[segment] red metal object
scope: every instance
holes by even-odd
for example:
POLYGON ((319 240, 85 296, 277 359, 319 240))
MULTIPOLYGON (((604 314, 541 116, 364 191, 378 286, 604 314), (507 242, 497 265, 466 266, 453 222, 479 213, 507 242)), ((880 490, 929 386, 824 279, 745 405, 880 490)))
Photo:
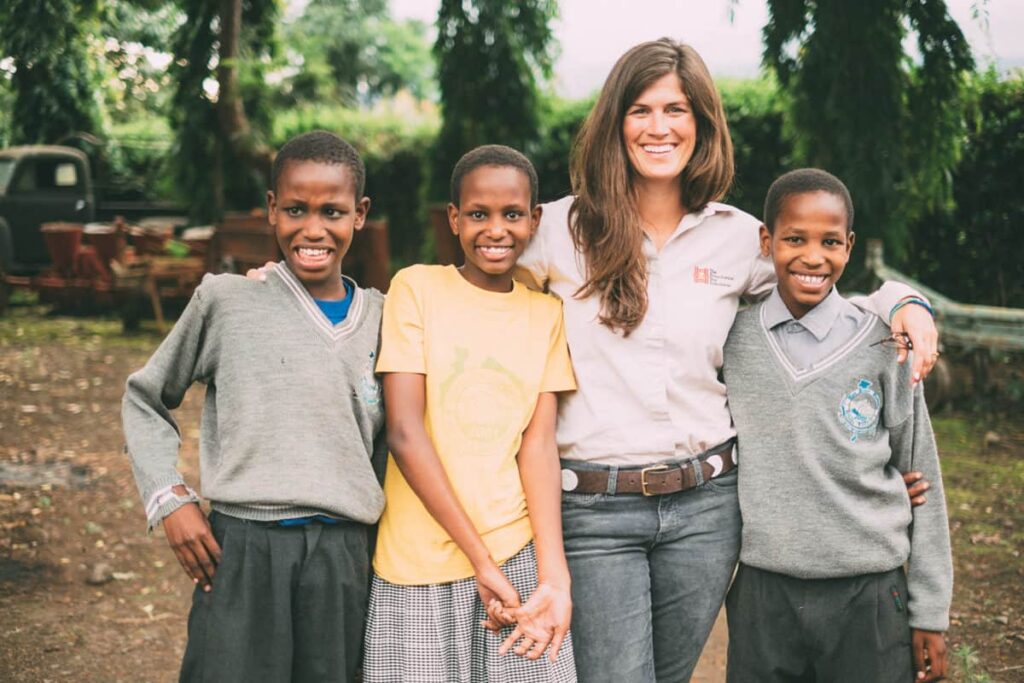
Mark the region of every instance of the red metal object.
POLYGON ((70 276, 73 272, 76 258, 82 239, 83 225, 74 223, 55 222, 43 224, 40 229, 42 233, 55 270, 60 273, 70 276))

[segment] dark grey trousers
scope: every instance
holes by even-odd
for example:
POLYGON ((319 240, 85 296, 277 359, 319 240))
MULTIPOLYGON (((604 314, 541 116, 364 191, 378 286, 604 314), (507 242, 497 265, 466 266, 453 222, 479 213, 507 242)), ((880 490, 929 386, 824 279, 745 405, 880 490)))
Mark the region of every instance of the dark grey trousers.
POLYGON ((727 680, 732 683, 910 683, 914 680, 910 632, 907 609, 907 585, 902 567, 887 572, 832 579, 799 579, 740 564, 726 601, 729 635, 727 680))
POLYGON ((334 525, 314 524, 289 528, 252 522, 213 512, 210 519, 213 532, 222 550, 222 559, 214 577, 210 594, 196 589, 188 622, 188 641, 179 681, 191 683, 269 682, 275 683, 352 682, 360 657, 369 586, 369 526, 349 521, 334 525))

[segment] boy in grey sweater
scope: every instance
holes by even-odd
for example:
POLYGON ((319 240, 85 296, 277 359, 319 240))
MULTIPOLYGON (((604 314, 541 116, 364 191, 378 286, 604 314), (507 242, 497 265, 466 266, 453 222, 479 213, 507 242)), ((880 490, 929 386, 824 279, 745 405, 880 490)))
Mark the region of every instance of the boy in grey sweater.
POLYGON ((782 176, 769 189, 760 236, 763 255, 773 257, 779 285, 765 301, 738 314, 724 351, 724 376, 739 441, 739 495, 743 524, 740 566, 727 600, 729 628, 728 680, 732 682, 805 681, 896 683, 940 680, 946 673, 946 639, 952 580, 949 534, 938 458, 921 386, 912 383, 908 364, 896 364, 896 349, 908 342, 891 336, 882 320, 844 300, 834 288, 853 247, 853 206, 847 189, 837 178, 817 169, 803 169, 782 176), (913 510, 899 471, 920 470, 934 488, 931 503, 913 510))
POLYGON ((261 283, 232 275, 206 276, 171 333, 141 370, 129 376, 123 404, 123 422, 129 454, 151 529, 161 522, 175 555, 196 586, 189 621, 189 638, 181 673, 182 681, 352 681, 360 652, 369 578, 369 533, 383 509, 383 496, 373 460, 375 440, 383 441, 383 405, 375 373, 383 295, 363 289, 341 274, 341 262, 355 232, 363 226, 370 202, 363 194, 365 170, 357 151, 335 135, 320 131, 296 137, 283 146, 274 162, 267 212, 286 260, 261 283), (171 413, 194 382, 206 384, 200 443, 201 487, 213 510, 208 521, 176 468, 180 434, 171 413))

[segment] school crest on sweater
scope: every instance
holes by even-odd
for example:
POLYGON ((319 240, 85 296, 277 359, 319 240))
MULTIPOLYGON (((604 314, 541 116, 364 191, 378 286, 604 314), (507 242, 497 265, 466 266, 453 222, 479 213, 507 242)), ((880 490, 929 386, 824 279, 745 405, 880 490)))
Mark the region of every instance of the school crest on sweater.
POLYGON ((860 379, 855 389, 844 395, 840 401, 837 416, 841 425, 850 433, 850 443, 856 443, 860 437, 873 438, 876 432, 882 407, 882 400, 879 394, 871 388, 873 383, 866 379, 860 379))

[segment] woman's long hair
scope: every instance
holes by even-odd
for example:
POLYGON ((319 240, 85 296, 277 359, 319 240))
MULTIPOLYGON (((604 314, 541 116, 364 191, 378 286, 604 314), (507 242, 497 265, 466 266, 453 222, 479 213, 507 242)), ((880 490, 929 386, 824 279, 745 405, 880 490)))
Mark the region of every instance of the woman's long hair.
POLYGON ((585 258, 587 280, 574 295, 581 298, 598 295, 601 302, 601 323, 628 336, 642 321, 647 311, 647 263, 642 251, 643 233, 632 167, 623 138, 623 120, 628 109, 650 85, 668 73, 676 73, 698 123, 695 149, 679 178, 682 203, 688 212, 702 209, 710 201, 721 198, 731 185, 734 173, 732 146, 720 98, 703 60, 692 47, 664 38, 634 46, 618 60, 608 77, 597 100, 575 140, 570 169, 574 200, 569 213, 570 229, 575 245, 585 258))

